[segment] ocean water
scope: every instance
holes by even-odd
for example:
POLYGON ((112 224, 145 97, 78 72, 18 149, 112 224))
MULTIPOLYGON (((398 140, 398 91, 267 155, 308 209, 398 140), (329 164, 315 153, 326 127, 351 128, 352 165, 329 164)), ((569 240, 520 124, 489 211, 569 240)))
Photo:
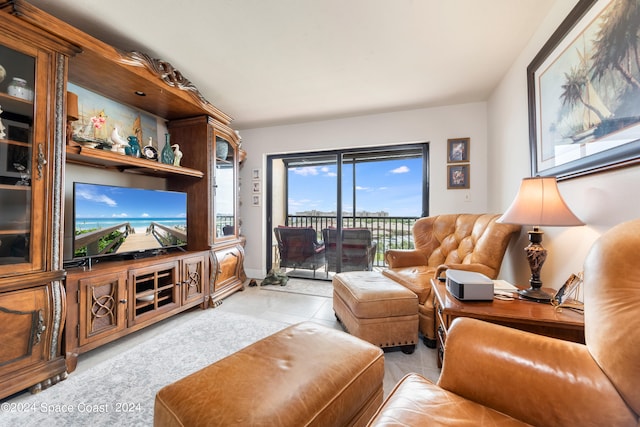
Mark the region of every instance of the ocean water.
POLYGON ((177 226, 186 228, 187 224, 185 218, 148 218, 76 218, 75 225, 75 230, 80 231, 94 229, 100 229, 114 226, 120 224, 124 224, 129 223, 130 226, 136 230, 136 233, 145 232, 152 222, 155 222, 171 228, 177 226))

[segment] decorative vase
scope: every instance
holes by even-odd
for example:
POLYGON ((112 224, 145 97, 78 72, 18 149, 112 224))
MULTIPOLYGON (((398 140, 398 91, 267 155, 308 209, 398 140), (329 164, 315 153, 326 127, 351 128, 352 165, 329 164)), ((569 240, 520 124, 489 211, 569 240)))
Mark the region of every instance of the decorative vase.
POLYGON ((227 142, 220 139, 216 139, 216 156, 217 158, 225 161, 228 155, 228 149, 229 147, 227 142))
POLYGON ((161 155, 161 162, 165 164, 169 164, 172 165, 174 161, 174 153, 171 146, 170 141, 170 134, 166 133, 165 136, 166 140, 165 141, 165 145, 162 150, 161 155))
POLYGON ((131 156, 139 158, 141 154, 141 151, 138 139, 136 136, 128 136, 127 139, 129 143, 129 147, 127 150, 127 154, 131 156))
POLYGON ((153 142, 152 137, 149 137, 149 141, 147 145, 142 149, 142 153, 141 153, 146 159, 151 160, 158 160, 158 153, 157 149, 153 146, 153 142))
POLYGON ((11 83, 7 86, 7 93, 11 96, 29 101, 33 101, 34 95, 33 89, 28 86, 26 80, 22 79, 23 78, 14 77, 11 83))

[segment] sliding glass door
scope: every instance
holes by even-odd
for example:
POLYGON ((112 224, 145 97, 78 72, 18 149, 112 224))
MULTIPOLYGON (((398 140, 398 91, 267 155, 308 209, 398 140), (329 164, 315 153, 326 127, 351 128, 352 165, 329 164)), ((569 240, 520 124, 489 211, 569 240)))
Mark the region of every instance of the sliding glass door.
POLYGON ((276 269, 291 276, 330 279, 334 273, 343 271, 368 270, 384 267, 384 251, 390 248, 412 248, 411 228, 417 217, 428 215, 428 144, 414 144, 398 147, 386 147, 313 153, 278 155, 267 157, 267 224, 269 228, 267 267, 276 269))

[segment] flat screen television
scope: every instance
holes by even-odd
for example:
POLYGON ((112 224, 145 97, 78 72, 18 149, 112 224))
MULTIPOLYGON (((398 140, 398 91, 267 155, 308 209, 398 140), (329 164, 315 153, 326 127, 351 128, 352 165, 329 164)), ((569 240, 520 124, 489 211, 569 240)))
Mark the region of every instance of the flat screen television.
POLYGON ((168 191, 74 182, 73 189, 73 260, 107 256, 135 257, 157 253, 162 253, 169 249, 185 246, 187 242, 187 195, 183 192, 168 191))

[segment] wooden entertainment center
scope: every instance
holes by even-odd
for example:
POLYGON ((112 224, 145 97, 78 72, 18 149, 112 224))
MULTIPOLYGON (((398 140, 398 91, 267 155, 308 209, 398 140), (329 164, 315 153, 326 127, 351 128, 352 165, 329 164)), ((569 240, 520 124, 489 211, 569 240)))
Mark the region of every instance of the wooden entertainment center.
POLYGON ((197 89, 172 65, 139 52, 125 52, 100 41, 21 0, 0 3, 0 62, 7 77, 0 81, 0 164, 0 341, 0 400, 29 387, 33 393, 57 383, 76 368, 78 355, 192 307, 211 307, 244 285, 244 238, 240 233, 238 192, 240 159, 244 156, 237 133, 230 127, 231 118, 204 99, 197 89), (134 174, 157 187, 187 193, 187 242, 185 250, 162 251, 160 255, 138 258, 100 259, 98 263, 65 268, 65 218, 71 210, 65 192, 69 185, 69 169, 75 168, 105 177, 134 174), (76 144, 67 145, 67 82, 150 114, 165 122, 173 144, 179 144, 183 157, 179 166, 76 144), (16 76, 27 84, 22 89, 8 88, 16 76), (232 212, 217 212, 221 205, 232 206, 232 212))

